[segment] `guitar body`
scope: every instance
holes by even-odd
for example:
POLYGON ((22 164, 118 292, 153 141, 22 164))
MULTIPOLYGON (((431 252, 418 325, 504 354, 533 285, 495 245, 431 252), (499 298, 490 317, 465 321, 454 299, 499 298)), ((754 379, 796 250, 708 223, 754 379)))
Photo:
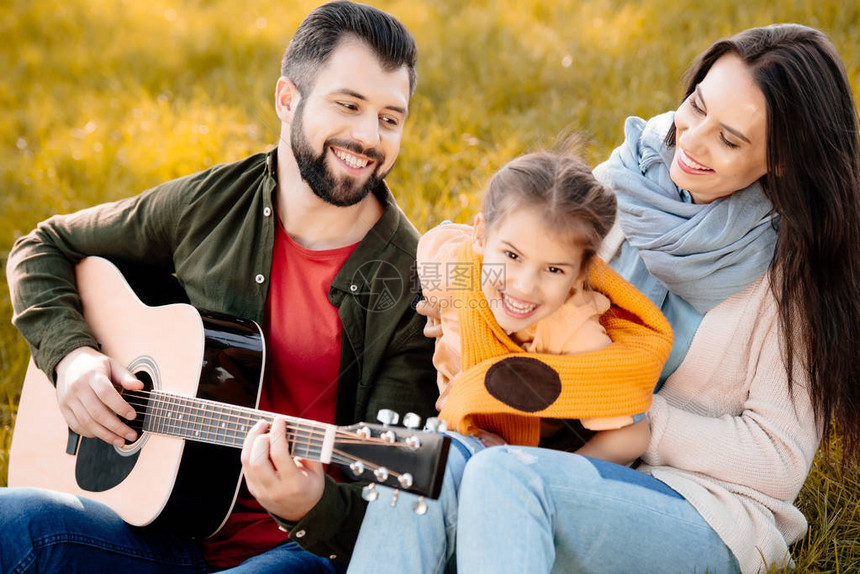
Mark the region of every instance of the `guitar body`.
MULTIPOLYGON (((54 386, 31 360, 21 395, 10 454, 9 485, 48 488, 97 500, 113 508, 125 521, 136 526, 157 525, 189 536, 210 536, 219 530, 234 504, 242 476, 237 449, 139 430, 139 439, 119 449, 98 439, 79 438, 71 434, 59 409, 54 386)), ((89 257, 77 265, 77 280, 85 317, 101 347, 101 351, 122 363, 151 389, 250 408, 257 406, 265 361, 263 335, 255 323, 202 312, 185 303, 151 307, 143 304, 117 268, 105 259, 89 257)), ((142 424, 140 412, 136 424, 142 424)))

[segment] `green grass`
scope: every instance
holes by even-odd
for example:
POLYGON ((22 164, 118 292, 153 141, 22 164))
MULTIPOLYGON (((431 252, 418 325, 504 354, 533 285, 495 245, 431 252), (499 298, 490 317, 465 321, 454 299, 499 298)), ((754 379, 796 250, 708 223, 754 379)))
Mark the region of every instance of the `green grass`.
MULTIPOLYGON (((305 0, 184 0, 8 0, 0 5, 0 110, 0 260, 4 265, 11 243, 47 216, 134 194, 161 181, 268 148, 277 140, 278 127, 271 103, 283 48, 301 18, 317 3, 305 0)), ((414 32, 420 47, 419 80, 398 164, 389 180, 402 207, 422 231, 444 219, 464 221, 477 210, 482 185, 493 171, 516 154, 550 144, 559 133, 576 132, 589 163, 601 162, 621 140, 623 118, 633 114, 647 117, 677 106, 682 74, 691 59, 714 40, 747 27, 789 20, 819 27, 831 36, 845 63, 856 94, 860 78, 860 5, 839 0, 732 0, 720 2, 587 0, 381 0, 373 3, 397 15, 414 32)), ((810 533, 794 550, 799 572, 860 572, 860 477, 856 468, 842 475, 832 466, 818 459, 797 502, 811 521, 810 533)), ((27 348, 10 323, 11 311, 5 279, 0 287, 0 484, 4 484, 14 411, 27 358, 27 348)))

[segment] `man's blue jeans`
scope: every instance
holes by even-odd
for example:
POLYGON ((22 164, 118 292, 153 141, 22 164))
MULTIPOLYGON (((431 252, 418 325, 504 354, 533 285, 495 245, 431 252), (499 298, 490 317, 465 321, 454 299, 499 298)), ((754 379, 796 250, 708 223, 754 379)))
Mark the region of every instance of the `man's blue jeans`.
POLYGON ((390 507, 391 492, 383 488, 378 500, 369 505, 349 569, 350 574, 379 572, 382 564, 388 572, 442 573, 456 552, 456 570, 462 574, 489 572, 494 574, 598 572, 603 573, 651 572, 672 573, 738 573, 737 560, 718 536, 688 502, 662 482, 630 468, 572 454, 537 448, 506 446, 485 449, 475 438, 450 433, 453 438, 440 501, 429 501, 426 515, 411 512, 416 497, 401 492, 394 508, 390 507))
MULTIPOLYGON (((0 488, 0 572, 5 574, 46 573, 56 574, 93 573, 133 574, 142 573, 203 573, 208 571, 197 543, 192 540, 175 537, 147 529, 129 526, 107 507, 91 500, 39 489, 19 488, 0 488)), ((235 568, 222 571, 237 574, 288 572, 331 574, 343 571, 343 567, 305 551, 292 541, 245 561, 235 568)))

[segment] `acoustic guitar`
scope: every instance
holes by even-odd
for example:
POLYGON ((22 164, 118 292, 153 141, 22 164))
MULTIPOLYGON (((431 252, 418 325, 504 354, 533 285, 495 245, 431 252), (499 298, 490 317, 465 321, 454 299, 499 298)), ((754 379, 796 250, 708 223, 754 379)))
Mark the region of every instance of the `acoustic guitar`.
MULTIPOLYGON (((249 430, 261 419, 272 422, 277 414, 257 410, 265 363, 265 343, 260 327, 254 322, 205 311, 183 303, 150 306, 141 301, 120 270, 107 259, 88 257, 76 266, 76 277, 85 319, 99 342, 101 351, 126 366, 146 387, 140 391, 122 391, 138 415, 130 424, 138 433, 138 439, 118 447, 95 438, 81 437, 69 429, 59 409, 54 386, 31 360, 22 391, 10 450, 9 485, 41 487, 91 498, 106 504, 132 525, 164 527, 181 534, 200 537, 213 535, 222 527, 234 504, 243 477, 238 453, 249 430)), ((369 482, 363 493, 367 501, 376 498, 375 483, 433 498, 439 495, 450 439, 437 432, 440 422, 433 418, 419 431, 420 419, 411 413, 403 418, 408 428, 393 427, 399 417, 391 411, 380 412, 381 425, 361 423, 343 427, 287 416, 287 436, 293 456, 338 465, 348 478, 369 482)), ((415 511, 420 514, 424 508, 420 499, 415 511)))

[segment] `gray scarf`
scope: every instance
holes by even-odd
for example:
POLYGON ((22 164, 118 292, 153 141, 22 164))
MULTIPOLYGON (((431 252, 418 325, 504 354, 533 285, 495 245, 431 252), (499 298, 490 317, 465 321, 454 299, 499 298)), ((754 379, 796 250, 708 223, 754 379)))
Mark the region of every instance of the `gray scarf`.
POLYGON ((637 117, 629 117, 625 124, 625 142, 612 153, 606 164, 605 181, 617 193, 619 222, 630 245, 635 248, 648 271, 647 285, 635 285, 645 293, 667 289, 690 303, 702 315, 724 300, 742 291, 766 271, 774 254, 776 234, 773 224, 776 215, 758 183, 707 204, 695 204, 682 201, 680 191, 668 175, 674 152, 662 143, 674 117, 674 111, 654 117, 647 122, 637 117))

